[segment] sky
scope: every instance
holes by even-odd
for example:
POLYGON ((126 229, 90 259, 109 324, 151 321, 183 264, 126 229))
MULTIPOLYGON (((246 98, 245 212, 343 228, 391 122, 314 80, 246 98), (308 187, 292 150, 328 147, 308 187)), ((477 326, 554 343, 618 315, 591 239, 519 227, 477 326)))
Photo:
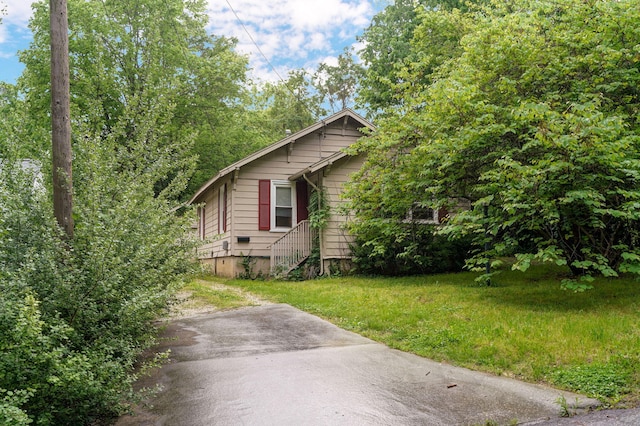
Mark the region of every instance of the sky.
MULTIPOLYGON (((208 0, 208 13, 210 17, 209 33, 221 36, 236 37, 238 41, 237 51, 249 55, 252 78, 264 81, 276 81, 281 77, 286 79, 289 70, 303 68, 313 72, 322 61, 334 66, 337 62, 337 57, 345 47, 355 45, 358 49, 356 38, 370 23, 373 16, 388 3, 384 0, 208 0), (269 63, 275 68, 275 73, 269 63)), ((5 9, 0 26, 0 81, 15 83, 23 68, 17 57, 17 52, 28 48, 31 40, 31 34, 27 26, 31 13, 31 2, 27 0, 0 0, 0 10, 5 9)))

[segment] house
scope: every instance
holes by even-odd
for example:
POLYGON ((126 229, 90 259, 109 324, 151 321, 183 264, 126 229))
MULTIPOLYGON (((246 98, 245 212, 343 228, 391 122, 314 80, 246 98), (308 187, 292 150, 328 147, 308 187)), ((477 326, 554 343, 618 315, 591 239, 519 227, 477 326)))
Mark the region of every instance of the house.
POLYGON ((364 157, 347 155, 343 150, 363 136, 362 128, 374 129, 373 125, 352 110, 345 109, 281 140, 225 168, 198 189, 188 203, 198 205, 198 235, 204 242, 198 251, 198 258, 214 273, 221 276, 235 277, 248 272, 249 265, 253 273, 271 274, 277 271, 285 273, 301 263, 310 255, 315 245, 319 251, 321 271, 328 271, 329 265, 349 261, 352 238, 343 227, 348 218, 338 207, 344 202, 340 196, 348 177, 360 168, 364 161, 364 157), (327 224, 319 233, 309 225, 309 202, 312 192, 322 190, 331 212, 327 224))

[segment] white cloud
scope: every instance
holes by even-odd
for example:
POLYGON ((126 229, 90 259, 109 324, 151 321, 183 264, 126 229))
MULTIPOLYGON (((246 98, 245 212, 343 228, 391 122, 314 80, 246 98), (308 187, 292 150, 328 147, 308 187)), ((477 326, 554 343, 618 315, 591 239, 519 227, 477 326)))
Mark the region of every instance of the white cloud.
POLYGON ((312 30, 335 30, 346 23, 351 26, 360 27, 369 22, 372 9, 370 5, 366 2, 353 2, 342 0, 326 0, 322 1, 306 0, 298 0, 290 2, 292 26, 303 31, 312 30))
MULTIPOLYGON (((278 78, 264 59, 228 5, 233 7, 248 32, 272 65, 276 67, 280 76, 285 77, 289 70, 300 68, 315 69, 324 57, 337 56, 343 48, 355 43, 355 36, 368 26, 374 13, 381 8, 378 0, 251 0, 208 0, 208 13, 210 17, 209 32, 221 36, 237 37, 238 41, 238 52, 249 55, 254 78, 273 81, 278 78)), ((32 14, 31 0, 0 0, 0 9, 6 5, 6 13, 0 25, 0 50, 2 55, 14 54, 19 39, 23 39, 28 33, 27 23, 32 14)))
POLYGON ((17 26, 27 28, 28 21, 32 14, 31 1, 19 0, 0 0, 0 10, 5 9, 6 15, 2 19, 2 25, 13 24, 17 26))
POLYGON ((28 28, 28 22, 32 14, 31 1, 26 0, 0 0, 0 42, 0 80, 5 81, 13 81, 20 72, 21 66, 18 62, 17 55, 17 50, 26 48, 31 38, 31 34, 28 28))
POLYGON ((324 63, 330 66, 337 66, 338 64, 338 60, 337 56, 328 56, 323 58, 319 61, 322 63, 324 63))
POLYGON ((309 48, 316 50, 321 50, 327 46, 328 40, 327 42, 327 37, 325 34, 321 33, 315 33, 310 35, 309 40, 309 45, 308 43, 309 48))
POLYGON ((0 11, 4 10, 4 15, 0 14, 0 48, 2 51, 0 58, 6 58, 15 57, 17 46, 23 46, 26 40, 30 40, 30 32, 28 28, 28 22, 32 14, 31 6, 32 2, 28 0, 0 0, 0 11))
POLYGON ((278 78, 261 55, 260 50, 276 68, 280 76, 285 77, 289 70, 299 68, 315 69, 322 58, 335 56, 341 53, 343 48, 355 43, 355 36, 368 26, 375 11, 373 0, 273 0, 269 2, 262 0, 208 0, 210 21, 209 31, 217 35, 233 36, 238 39, 238 51, 250 55, 254 77, 272 81, 278 78))
POLYGON ((305 41, 305 36, 302 34, 296 34, 286 40, 287 48, 291 51, 302 51, 304 54, 303 45, 305 41))

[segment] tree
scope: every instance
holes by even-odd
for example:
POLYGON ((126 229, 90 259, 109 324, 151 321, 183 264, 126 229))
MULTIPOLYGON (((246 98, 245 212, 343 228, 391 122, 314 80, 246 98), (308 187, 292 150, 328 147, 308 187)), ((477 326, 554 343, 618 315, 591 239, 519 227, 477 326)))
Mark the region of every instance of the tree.
MULTIPOLYGON (((394 108, 402 106, 404 102, 402 85, 428 83, 430 73, 439 65, 457 54, 457 43, 462 35, 460 25, 455 21, 448 21, 446 25, 459 30, 443 32, 439 27, 429 28, 424 21, 423 13, 456 10, 464 13, 475 4, 483 4, 483 0, 472 1, 458 0, 398 0, 390 3, 382 12, 375 15, 370 25, 358 40, 365 44, 360 53, 365 69, 356 101, 359 107, 367 110, 369 115, 373 118, 386 114, 394 108), (423 65, 423 71, 427 71, 415 81, 409 81, 402 71, 413 63, 425 61, 424 55, 430 56, 423 65), (423 29, 422 40, 428 42, 423 51, 415 50, 411 45, 415 30, 419 24, 423 29)), ((433 18, 438 18, 437 14, 428 14, 433 18)))
MULTIPOLYGON (((167 132, 160 138, 149 138, 155 145, 148 145, 145 155, 150 162, 158 155, 171 159, 172 169, 157 174, 157 192, 170 186, 173 179, 183 171, 195 168, 197 150, 194 146, 200 142, 214 140, 217 144, 207 154, 215 158, 215 149, 229 144, 225 129, 237 125, 228 119, 233 116, 242 96, 242 84, 245 80, 247 59, 234 53, 235 41, 224 37, 209 36, 206 31, 207 18, 204 1, 161 0, 111 1, 87 1, 71 0, 69 4, 71 83, 71 106, 76 123, 92 120, 92 127, 101 126, 103 135, 111 134, 114 128, 120 129, 120 156, 125 163, 132 153, 127 145, 142 129, 135 123, 148 121, 147 116, 159 99, 167 99, 167 110, 160 114, 154 113, 156 118, 170 126, 162 126, 167 132), (119 123, 126 116, 131 124, 122 130, 119 123)), ((26 68, 19 81, 19 87, 30 109, 31 127, 36 128, 45 117, 50 98, 47 81, 44 77, 48 72, 48 11, 44 2, 34 4, 34 16, 30 24, 34 35, 34 41, 29 49, 20 54, 26 68)), ((139 171, 147 173, 154 168, 139 171)), ((186 197, 184 193, 174 196, 186 197)))
POLYGON ((17 86, 4 82, 0 82, 0 114, 3 118, 0 122, 0 158, 6 158, 14 156, 18 158, 35 158, 29 148, 28 137, 22 123, 27 122, 26 109, 24 106, 24 101, 19 95, 17 86), (17 149, 18 153, 8 153, 13 149, 17 149), (10 145, 9 141, 15 142, 10 145))
MULTIPOLYGON (((0 173, 0 309, 0 421, 41 424, 101 424, 126 410, 136 376, 132 369, 140 353, 154 344, 154 320, 163 312, 176 289, 193 269, 193 252, 196 243, 188 232, 194 219, 189 211, 177 216, 174 208, 190 177, 194 129, 179 126, 178 115, 188 108, 190 82, 195 75, 213 78, 217 64, 207 54, 216 42, 197 29, 204 15, 180 2, 102 2, 73 0, 70 4, 71 48, 74 175, 74 238, 64 241, 52 213, 51 187, 36 188, 19 161, 27 151, 46 168, 50 150, 46 143, 50 116, 51 86, 49 82, 49 14, 45 2, 37 3, 33 20, 34 44, 21 55, 28 66, 16 89, 6 84, 0 98, 0 109, 7 112, 0 129, 9 138, 2 141, 3 162, 0 173)), ((202 86, 213 87, 215 82, 198 80, 200 95, 206 96, 202 86)), ((237 57, 232 54, 220 60, 228 62, 237 57)), ((225 73, 219 79, 232 84, 225 73)), ((222 51, 229 46, 219 42, 222 51)))
POLYGON ((353 47, 344 49, 343 53, 339 55, 337 59, 338 63, 335 66, 324 63, 320 64, 313 78, 314 85, 318 91, 329 103, 333 112, 347 108, 352 104, 358 88, 358 82, 364 69, 356 61, 353 47))
MULTIPOLYGON (((463 198, 471 202, 473 209, 453 216, 441 231, 450 235, 474 234, 480 251, 470 260, 470 266, 483 266, 486 260, 506 255, 516 255, 515 269, 526 270, 533 259, 566 264, 581 281, 569 280, 564 285, 581 290, 595 274, 614 276, 624 272, 640 273, 640 224, 639 203, 640 153, 637 112, 640 105, 638 62, 634 48, 640 41, 635 27, 640 15, 638 0, 579 2, 524 1, 507 2, 473 14, 473 25, 462 41, 459 56, 442 65, 429 86, 405 86, 402 112, 379 123, 379 133, 361 147, 370 157, 359 177, 367 180, 352 191, 362 219, 367 221, 382 209, 399 214, 416 202, 437 207, 450 205, 463 198), (485 233, 493 242, 489 250, 484 250, 485 233)), ((423 67, 418 64, 404 67, 408 77, 423 67)))
POLYGON ((267 82, 260 88, 254 90, 253 104, 255 123, 263 129, 262 133, 267 141, 273 142, 283 138, 287 130, 294 132, 302 129, 314 123, 327 112, 321 107, 322 97, 314 91, 310 75, 305 70, 291 70, 286 80, 274 83, 267 82))
MULTIPOLYGON (((198 155, 198 165, 185 193, 192 194, 217 171, 261 148, 285 137, 287 129, 294 132, 315 122, 326 113, 321 106, 322 101, 321 96, 314 92, 310 76, 303 70, 292 70, 286 80, 278 82, 267 82, 257 85, 247 81, 248 89, 238 90, 234 102, 220 102, 216 96, 216 90, 201 90, 200 108, 189 107, 177 113, 183 115, 189 126, 202 129, 196 137, 195 151, 198 155)), ((219 84, 225 84, 222 79, 219 84)))

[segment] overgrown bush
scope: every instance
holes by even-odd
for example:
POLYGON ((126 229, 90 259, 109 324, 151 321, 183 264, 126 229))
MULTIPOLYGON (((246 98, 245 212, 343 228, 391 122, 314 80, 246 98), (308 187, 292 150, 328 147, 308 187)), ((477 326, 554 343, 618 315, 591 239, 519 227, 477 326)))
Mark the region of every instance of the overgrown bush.
POLYGON ((99 146, 88 138, 75 144, 74 186, 76 190, 74 212, 76 226, 74 240, 65 240, 55 222, 50 194, 45 185, 34 186, 33 175, 23 171, 16 159, 4 159, 0 177, 0 424, 76 425, 105 423, 127 409, 133 393, 132 384, 136 377, 133 366, 137 356, 154 342, 153 320, 164 310, 175 289, 193 268, 191 256, 195 242, 188 238, 189 217, 176 217, 168 197, 154 193, 154 179, 138 164, 126 164, 114 155, 114 146, 104 141, 99 146))
POLYGON ((354 230, 357 236, 352 248, 353 258, 357 273, 388 275, 410 275, 460 271, 464 266, 470 247, 470 241, 466 239, 449 240, 445 236, 434 234, 435 226, 380 219, 359 224, 354 230))
POLYGON ((384 98, 399 106, 382 114, 371 137, 360 139, 351 152, 365 154, 367 160, 346 191, 359 221, 407 211, 407 196, 415 203, 437 208, 446 207, 451 200, 466 200, 472 208, 454 216, 443 228, 452 235, 475 234, 478 248, 486 247, 470 256, 468 264, 475 270, 484 270, 487 260, 515 254, 513 268, 525 272, 534 261, 567 265, 573 276, 563 281, 564 288, 584 291, 597 276, 615 277, 628 273, 640 275, 640 155, 638 111, 640 107, 638 60, 640 5, 638 0, 604 1, 518 1, 493 2, 465 13, 438 8, 421 12, 405 52, 406 61, 400 61, 390 74, 373 79, 391 84, 393 96, 384 98))

